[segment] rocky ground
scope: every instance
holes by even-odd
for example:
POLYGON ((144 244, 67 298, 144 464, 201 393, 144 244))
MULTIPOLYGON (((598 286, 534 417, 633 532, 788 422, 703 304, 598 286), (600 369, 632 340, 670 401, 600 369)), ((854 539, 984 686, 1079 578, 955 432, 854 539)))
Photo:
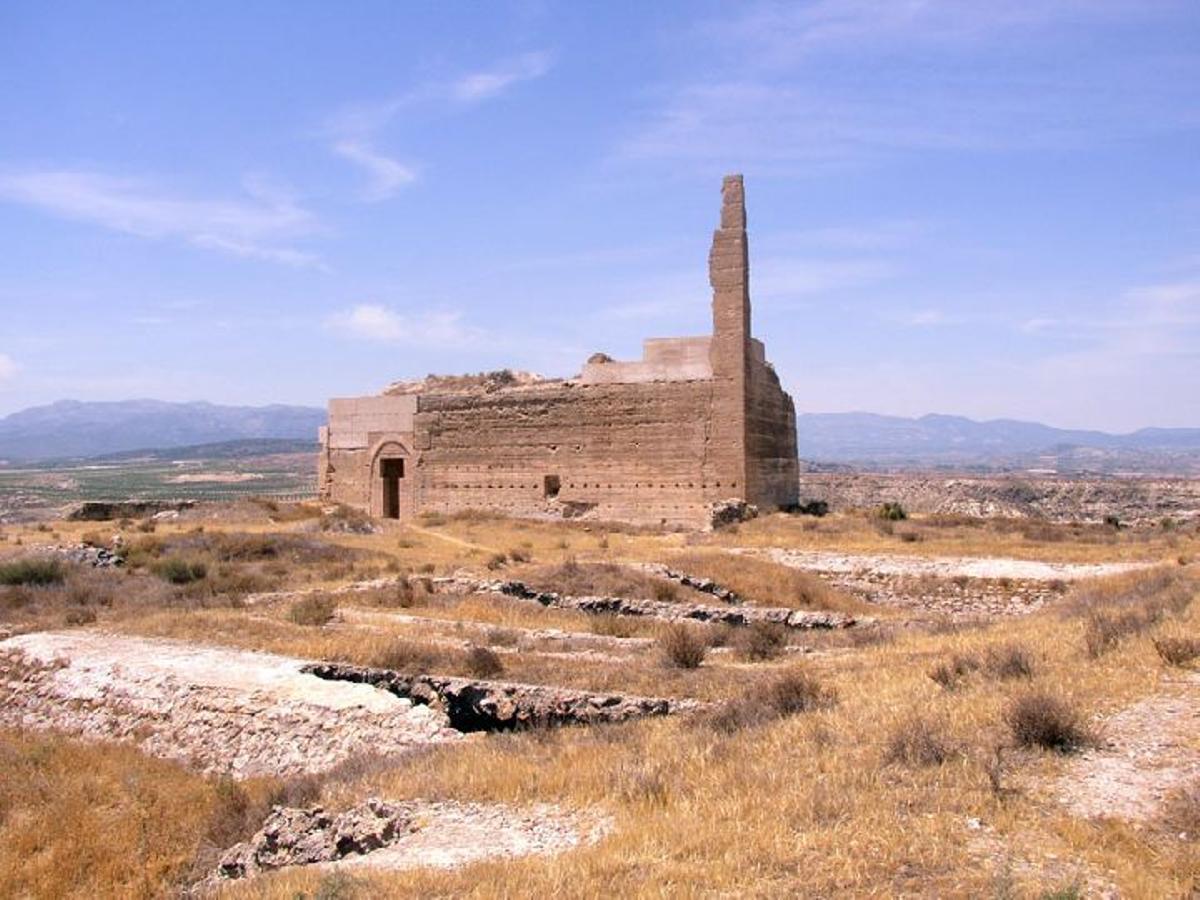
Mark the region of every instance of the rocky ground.
POLYGON ((451 727, 444 713, 362 684, 324 680, 302 671, 305 661, 275 655, 100 633, 101 632, 36 632, 0 642, 0 724, 30 728, 54 728, 89 738, 131 740, 153 755, 186 761, 204 770, 244 776, 324 771, 368 747, 381 754, 402 754, 422 746, 461 739, 462 735, 451 727))
POLYGON ((1200 518, 1200 480, 1156 478, 1051 478, 1028 475, 973 477, 907 473, 894 475, 806 473, 801 476, 801 500, 824 500, 832 510, 872 509, 886 502, 898 502, 909 512, 983 517, 1034 518, 1055 522, 1103 522, 1108 516, 1129 524, 1157 523, 1165 518, 1188 521, 1200 518))

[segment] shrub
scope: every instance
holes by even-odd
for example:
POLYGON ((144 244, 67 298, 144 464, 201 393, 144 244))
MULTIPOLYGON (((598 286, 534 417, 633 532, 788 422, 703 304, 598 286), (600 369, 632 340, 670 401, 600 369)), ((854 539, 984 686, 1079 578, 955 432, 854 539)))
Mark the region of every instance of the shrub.
POLYGON ((658 639, 658 645, 666 662, 673 667, 684 669, 696 669, 703 663, 708 651, 707 642, 696 628, 682 624, 674 624, 667 627, 658 639))
POLYGON ((676 602, 678 598, 678 591, 675 584, 665 581, 661 581, 654 584, 653 589, 653 599, 662 602, 676 602))
POLYGON ((1004 720, 1018 746, 1042 748, 1067 753, 1094 743, 1094 736, 1076 709, 1065 699, 1040 691, 1030 691, 1013 700, 1004 713, 1004 720))
POLYGON ((1174 835, 1185 835, 1193 841, 1200 839, 1200 779, 1172 791, 1164 800, 1158 819, 1160 825, 1174 835))
POLYGON ((1161 659, 1169 665, 1178 666, 1183 666, 1200 657, 1200 639, 1187 637, 1161 637, 1153 640, 1154 647, 1161 659))
POLYGON ((876 518, 889 522, 903 521, 908 518, 907 512, 899 502, 892 501, 888 501, 881 504, 875 511, 876 518))
POLYGON ((522 547, 517 547, 509 550, 507 555, 509 559, 515 563, 527 563, 531 561, 532 555, 529 549, 522 547))
POLYGON ((289 611, 289 617, 292 622, 298 625, 319 627, 327 624, 333 619, 337 606, 336 600, 330 596, 322 594, 313 594, 302 599, 294 604, 289 611))
POLYGON ((959 749, 944 735, 942 725, 918 714, 914 714, 896 724, 885 742, 884 761, 888 763, 899 763, 912 766, 929 766, 940 765, 957 755, 959 749))
POLYGON ((202 580, 207 576, 207 568, 204 562, 188 560, 177 556, 171 556, 156 562, 151 567, 153 572, 161 578, 173 584, 180 585, 202 580))
POLYGON ((51 557, 31 557, 0 564, 0 585, 13 586, 43 586, 61 583, 65 577, 65 567, 61 560, 51 557))
POLYGON ((481 646, 473 646, 466 655, 465 665, 470 674, 478 678, 488 678, 496 676, 504 671, 504 666, 499 655, 489 648, 481 646))
POLYGON ((728 734, 746 728, 759 726, 784 717, 830 707, 836 703, 836 694, 806 670, 794 670, 765 684, 753 687, 739 699, 728 701, 702 719, 715 730, 728 734))
POLYGON ((64 621, 67 626, 76 626, 94 623, 97 619, 97 615, 94 609, 84 606, 68 608, 64 616, 64 621))
POLYGON ((759 621, 739 630, 734 637, 734 647, 739 656, 746 661, 762 661, 774 659, 781 655, 786 645, 787 637, 785 629, 776 623, 759 621))
POLYGON ((973 656, 956 654, 947 662, 941 662, 928 673, 929 677, 946 690, 953 690, 959 687, 964 679, 971 673, 979 669, 981 664, 978 658, 973 656))
POLYGON ((1095 611, 1088 618, 1084 634, 1085 645, 1089 656, 1096 658, 1113 649, 1126 637, 1141 632, 1161 620, 1162 608, 1155 605, 1147 605, 1140 608, 1117 611, 1095 611))
POLYGON ((508 556, 504 553, 497 553, 490 557, 486 565, 489 570, 495 571, 505 566, 508 561, 508 556))
POLYGON ((1031 654, 1023 645, 1012 643, 988 649, 984 663, 987 673, 998 679, 1029 678, 1033 676, 1035 665, 1031 654))

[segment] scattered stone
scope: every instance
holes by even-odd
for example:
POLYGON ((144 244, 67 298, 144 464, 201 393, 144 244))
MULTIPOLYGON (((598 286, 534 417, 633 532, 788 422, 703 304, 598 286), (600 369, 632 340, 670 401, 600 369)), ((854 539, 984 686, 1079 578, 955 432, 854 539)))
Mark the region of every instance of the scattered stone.
POLYGON ((451 586, 476 592, 501 594, 519 599, 536 601, 543 606, 575 610, 591 614, 607 614, 644 617, 670 621, 696 621, 740 627, 759 622, 772 623, 795 629, 833 629, 853 626, 857 622, 853 617, 837 612, 796 610, 780 607, 767 607, 744 605, 733 607, 613 597, 571 597, 552 592, 539 591, 520 581, 480 581, 457 576, 434 580, 435 587, 451 586))
POLYGON ((254 837, 231 848, 221 856, 216 876, 221 879, 239 879, 286 866, 332 862, 353 855, 363 855, 387 846, 409 830, 415 830, 409 811, 402 806, 371 798, 352 809, 334 816, 318 806, 307 809, 275 807, 254 837))
POLYGON ((671 581, 700 592, 709 594, 726 603, 733 604, 740 604, 744 601, 736 592, 719 584, 712 579, 695 576, 673 570, 666 565, 653 563, 631 564, 631 568, 636 568, 661 578, 671 581))
POLYGON ((179 512, 191 508, 195 505, 194 501, 123 500, 125 501, 84 501, 68 513, 67 519, 74 521, 107 521, 125 518, 136 519, 154 515, 167 511, 179 512))
POLYGON ((730 499, 713 503, 711 507, 709 526, 713 531, 750 520, 758 517, 758 507, 742 499, 730 499))
POLYGON ((124 565, 125 559, 118 553, 105 547, 94 546, 86 544, 82 544, 74 546, 61 546, 52 548, 53 552, 71 562, 96 568, 105 568, 118 567, 124 565))
POLYGON ((695 702, 612 694, 598 694, 550 686, 481 680, 427 674, 409 675, 391 670, 337 663, 317 663, 305 666, 304 671, 323 679, 371 685, 396 695, 443 711, 452 726, 460 732, 500 731, 582 724, 617 722, 649 716, 660 716, 698 707, 695 702))

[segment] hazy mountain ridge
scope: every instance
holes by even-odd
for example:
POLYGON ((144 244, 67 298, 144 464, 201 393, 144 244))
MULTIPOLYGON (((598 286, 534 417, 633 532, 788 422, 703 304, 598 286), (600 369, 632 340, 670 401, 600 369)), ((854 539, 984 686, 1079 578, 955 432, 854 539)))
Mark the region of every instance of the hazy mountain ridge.
MULTIPOLYGON (((958 416, 933 414, 910 418, 856 412, 799 414, 797 420, 800 459, 819 463, 904 468, 959 466, 970 468, 1041 467, 1070 471, 1110 471, 1129 468, 1200 475, 1200 428, 1145 428, 1125 435, 1093 430, 1061 429, 1039 423, 1002 419, 981 422, 958 416)), ((325 410, 315 407, 275 405, 257 407, 144 400, 89 402, 67 400, 24 410, 0 419, 0 460, 41 460, 160 453, 174 449, 203 454, 234 455, 252 448, 213 448, 208 445, 253 441, 296 441, 311 446, 326 418, 325 410)))
POLYGON ((928 415, 916 419, 863 413, 801 414, 797 419, 800 458, 814 462, 905 467, 936 466, 1002 467, 1007 466, 1056 468, 1064 471, 1139 468, 1193 472, 1200 463, 1200 428, 1146 428, 1127 434, 1113 434, 1095 430, 1061 429, 1037 423, 1006 419, 981 422, 958 416, 928 415))
POLYGON ((0 419, 0 459, 29 460, 90 457, 151 449, 164 449, 250 439, 290 439, 314 441, 319 427, 327 420, 324 409, 300 406, 272 405, 258 407, 221 405, 204 402, 177 403, 142 399, 110 402, 87 402, 67 400, 24 410, 0 419))

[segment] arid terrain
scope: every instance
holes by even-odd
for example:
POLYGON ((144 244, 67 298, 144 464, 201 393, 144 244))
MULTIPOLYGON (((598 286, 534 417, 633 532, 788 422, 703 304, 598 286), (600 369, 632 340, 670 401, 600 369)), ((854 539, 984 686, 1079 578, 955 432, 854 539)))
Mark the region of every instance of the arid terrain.
POLYGON ((381 524, 338 506, 246 499, 107 521, 48 519, 4 525, 0 541, 0 881, 11 896, 365 897, 475 895, 1188 897, 1200 888, 1200 521, 1187 513, 1042 516, 836 504, 828 516, 773 514, 711 533, 636 528, 595 522, 535 522, 474 513, 381 524))

